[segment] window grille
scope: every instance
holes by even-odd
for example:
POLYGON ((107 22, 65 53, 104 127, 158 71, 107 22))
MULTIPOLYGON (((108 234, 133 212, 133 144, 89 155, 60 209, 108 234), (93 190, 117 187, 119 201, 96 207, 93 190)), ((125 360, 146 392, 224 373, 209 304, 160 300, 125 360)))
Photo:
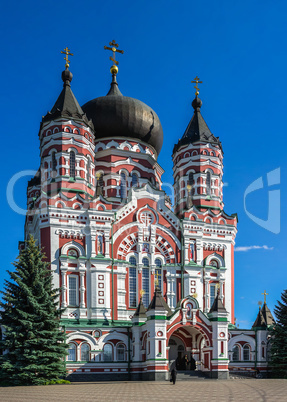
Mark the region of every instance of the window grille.
POLYGON ((76 175, 75 168, 75 153, 76 152, 72 151, 70 153, 70 177, 74 178, 75 180, 75 173, 76 175))
POLYGON ((69 305, 72 306, 76 306, 77 304, 77 278, 72 276, 69 276, 69 305))

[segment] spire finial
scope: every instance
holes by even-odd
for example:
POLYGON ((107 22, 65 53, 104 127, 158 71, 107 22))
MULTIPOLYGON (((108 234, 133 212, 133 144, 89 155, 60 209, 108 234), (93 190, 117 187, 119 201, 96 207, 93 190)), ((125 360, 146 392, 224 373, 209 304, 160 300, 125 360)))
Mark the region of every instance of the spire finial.
POLYGON ((266 290, 263 291, 265 292, 260 294, 264 295, 264 304, 266 304, 266 296, 270 294, 266 293, 266 290))
POLYGON ((113 56, 110 56, 110 60, 114 63, 112 67, 111 65, 110 71, 112 75, 116 75, 118 73, 118 69, 117 65, 119 64, 115 57, 116 52, 119 53, 123 54, 125 52, 122 50, 116 49, 118 48, 118 44, 117 44, 114 39, 113 41, 109 42, 109 45, 112 47, 104 46, 104 49, 109 50, 110 50, 113 52, 113 56))
POLYGON ((194 79, 194 80, 191 81, 191 83, 195 83, 196 85, 194 87, 196 90, 195 95, 198 96, 199 94, 199 90, 200 90, 198 86, 198 84, 201 84, 202 82, 202 80, 201 82, 199 78, 197 75, 194 79))
POLYGON ((142 288, 139 293, 140 293, 140 299, 142 299, 142 298, 145 293, 145 292, 142 288))
POLYGON ((65 68, 68 69, 70 64, 70 60, 69 62, 68 57, 69 55, 72 56, 74 55, 71 53, 69 48, 67 47, 63 50, 65 51, 61 51, 61 54, 65 54, 66 56, 64 58, 65 62, 66 60, 65 68))

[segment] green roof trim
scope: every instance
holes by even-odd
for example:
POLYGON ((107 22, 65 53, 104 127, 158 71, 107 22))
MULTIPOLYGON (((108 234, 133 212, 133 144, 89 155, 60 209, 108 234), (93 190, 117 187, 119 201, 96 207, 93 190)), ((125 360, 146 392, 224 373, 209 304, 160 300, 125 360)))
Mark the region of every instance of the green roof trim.
POLYGON ((226 322, 228 321, 227 317, 208 317, 210 321, 226 322))
POLYGON ((81 319, 74 319, 62 318, 60 321, 61 325, 65 325, 67 329, 67 327, 95 327, 93 326, 100 327, 132 327, 133 323, 129 320, 130 321, 116 321, 112 322, 111 320, 81 319))
POLYGON ((166 316, 164 315, 150 315, 152 316, 148 316, 147 321, 152 320, 166 320, 166 316))

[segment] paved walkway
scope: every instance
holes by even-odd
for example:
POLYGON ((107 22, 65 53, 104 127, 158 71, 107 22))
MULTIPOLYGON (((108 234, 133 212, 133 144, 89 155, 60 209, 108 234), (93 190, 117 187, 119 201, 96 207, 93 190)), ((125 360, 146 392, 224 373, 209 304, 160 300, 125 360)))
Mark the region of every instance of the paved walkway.
POLYGON ((18 387, 0 388, 0 402, 6 402, 47 401, 51 402, 56 401, 80 401, 84 402, 95 401, 105 402, 110 401, 188 401, 197 402, 214 401, 218 402, 229 401, 272 401, 287 401, 287 380, 272 380, 240 379, 238 380, 225 380, 179 381, 174 385, 168 382, 111 382, 89 383, 73 383, 70 385, 58 385, 30 387, 18 387))

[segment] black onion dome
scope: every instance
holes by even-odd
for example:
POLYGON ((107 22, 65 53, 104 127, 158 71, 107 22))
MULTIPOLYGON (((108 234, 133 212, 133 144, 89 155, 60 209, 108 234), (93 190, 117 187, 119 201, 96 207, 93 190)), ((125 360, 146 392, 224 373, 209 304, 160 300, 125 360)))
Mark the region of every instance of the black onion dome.
POLYGON ((156 113, 148 106, 144 103, 134 98, 123 96, 120 91, 114 74, 110 90, 106 96, 96 98, 86 103, 82 108, 88 119, 91 119, 94 125, 96 139, 110 137, 121 137, 134 138, 142 141, 152 146, 159 155, 163 141, 163 130, 159 119, 156 113))

